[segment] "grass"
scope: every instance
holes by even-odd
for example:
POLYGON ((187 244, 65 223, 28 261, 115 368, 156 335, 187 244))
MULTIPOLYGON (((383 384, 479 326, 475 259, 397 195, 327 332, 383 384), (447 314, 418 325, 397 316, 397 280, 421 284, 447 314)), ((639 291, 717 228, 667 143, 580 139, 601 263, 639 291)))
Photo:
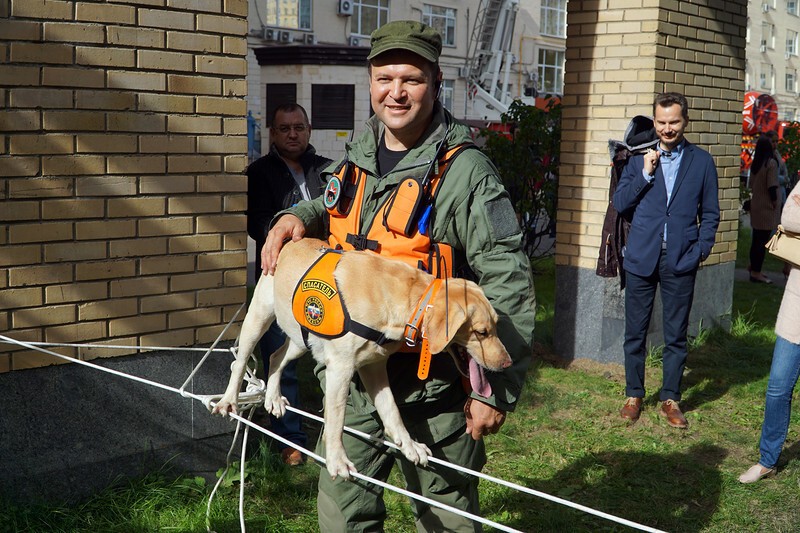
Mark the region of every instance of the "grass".
MULTIPOLYGON (((645 399, 643 417, 632 427, 621 422, 616 414, 623 401, 624 372, 621 366, 578 359, 567 366, 548 354, 552 339, 554 281, 552 260, 535 264, 537 289, 537 355, 517 410, 510 415, 501 433, 487 439, 487 473, 561 498, 655 528, 677 532, 795 532, 800 514, 800 465, 799 416, 795 413, 777 475, 752 486, 739 485, 735 477, 755 462, 774 335, 772 330, 781 294, 779 287, 735 281, 732 331, 705 330, 692 342, 684 383, 684 406, 691 427, 684 431, 672 429, 656 412, 661 370, 656 349, 646 369, 650 395, 645 399)), ((173 477, 166 469, 139 480, 125 480, 81 503, 59 507, 16 507, 0 502, 0 531, 108 532, 205 531, 205 509, 211 486, 201 478, 173 477)), ((304 532, 317 530, 315 501, 318 466, 312 463, 291 469, 284 466, 266 444, 261 446, 247 465, 245 510, 248 531, 304 532)), ((633 530, 595 516, 486 482, 480 485, 483 516, 522 531, 616 532, 633 530)), ((218 533, 238 531, 238 480, 233 480, 220 490, 212 506, 211 525, 218 533)), ((387 531, 412 533, 416 529, 406 499, 387 492, 387 531)), ((311 373, 311 358, 302 358, 299 370, 307 404, 319 403, 319 389, 311 373)), ((393 472, 390 482, 403 485, 398 473, 393 472)))

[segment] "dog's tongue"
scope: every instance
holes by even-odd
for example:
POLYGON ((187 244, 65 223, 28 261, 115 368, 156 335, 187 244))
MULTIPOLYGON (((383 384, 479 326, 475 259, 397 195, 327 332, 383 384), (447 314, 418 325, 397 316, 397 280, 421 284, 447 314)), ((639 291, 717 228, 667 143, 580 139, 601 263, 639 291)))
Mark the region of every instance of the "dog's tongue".
POLYGON ((469 359, 469 379, 472 390, 481 396, 488 397, 492 395, 492 389, 490 383, 486 378, 483 369, 471 356, 469 359))

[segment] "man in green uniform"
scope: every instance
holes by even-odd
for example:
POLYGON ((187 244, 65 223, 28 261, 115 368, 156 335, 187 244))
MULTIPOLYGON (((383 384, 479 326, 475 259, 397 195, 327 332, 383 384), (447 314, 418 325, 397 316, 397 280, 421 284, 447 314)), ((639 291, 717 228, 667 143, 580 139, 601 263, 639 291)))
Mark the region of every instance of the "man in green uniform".
MULTIPOLYGON (((411 437, 429 446, 435 457, 480 471, 486 460, 483 436, 497 432, 517 401, 530 362, 536 302, 528 259, 521 249, 522 235, 512 206, 493 165, 478 149, 465 149, 455 157, 437 191, 426 223, 419 223, 419 231, 428 235, 433 242, 450 244, 455 252, 455 273, 475 278, 499 314, 498 333, 515 363, 504 372, 487 374, 484 383, 476 379, 470 392, 465 392, 460 374, 449 355, 434 355, 427 380, 417 379, 417 355, 399 353, 390 357, 387 369, 393 393, 411 437)), ((377 213, 401 180, 410 176, 421 179, 444 149, 471 142, 468 128, 458 122, 436 101, 442 75, 437 62, 441 51, 441 37, 435 29, 416 21, 397 21, 384 25, 372 34, 368 71, 371 103, 375 113, 358 139, 346 146, 347 160, 361 171, 366 183, 360 210, 361 231, 366 235, 377 213)), ((479 515, 477 479, 434 464, 422 469, 376 444, 345 434, 344 442, 347 453, 359 473, 385 481, 397 459, 410 491, 479 515)), ((382 531, 386 513, 380 488, 355 480, 330 479, 324 468, 320 477, 318 507, 321 531, 382 531)), ((322 197, 278 213, 261 253, 264 273, 273 273, 283 241, 307 236, 327 239, 327 213, 322 197)), ((351 383, 345 425, 383 438, 383 428, 371 401, 357 375, 351 383)), ((478 523, 414 500, 413 509, 419 531, 475 532, 481 529, 478 523)), ((324 381, 324 368, 318 368, 318 376, 324 381)))

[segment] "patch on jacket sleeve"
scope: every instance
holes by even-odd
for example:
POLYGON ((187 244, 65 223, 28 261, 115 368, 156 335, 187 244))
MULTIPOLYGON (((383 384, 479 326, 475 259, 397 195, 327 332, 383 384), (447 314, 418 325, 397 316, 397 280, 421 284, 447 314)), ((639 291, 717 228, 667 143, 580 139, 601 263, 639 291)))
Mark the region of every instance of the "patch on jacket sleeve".
POLYGON ((516 215, 510 201, 506 196, 489 201, 486 205, 487 214, 495 240, 501 240, 511 236, 517 234, 520 230, 516 215))

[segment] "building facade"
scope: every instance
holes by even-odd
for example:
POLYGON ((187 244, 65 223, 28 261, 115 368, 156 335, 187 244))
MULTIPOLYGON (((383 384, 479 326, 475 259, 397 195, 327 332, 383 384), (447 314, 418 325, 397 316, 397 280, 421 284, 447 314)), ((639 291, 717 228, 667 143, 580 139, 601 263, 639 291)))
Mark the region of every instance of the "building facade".
POLYGON ((778 121, 794 121, 800 119, 800 84, 798 84, 798 71, 800 67, 800 3, 796 0, 749 0, 748 7, 745 82, 745 90, 768 94, 772 96, 778 108, 778 121))
POLYGON ((294 101, 307 108, 313 128, 312 143, 321 154, 334 158, 343 155, 344 142, 356 134, 371 113, 365 66, 371 32, 388 21, 407 19, 423 21, 440 30, 444 49, 439 63, 444 74, 440 100, 457 118, 474 121, 475 126, 498 120, 503 109, 480 112, 475 107, 476 96, 466 76, 467 58, 474 58, 482 36, 497 30, 497 49, 501 50, 498 83, 506 82, 510 98, 532 97, 539 93, 562 94, 566 42, 566 0, 515 0, 511 1, 469 0, 433 0, 429 2, 408 2, 396 0, 249 0, 248 35, 248 110, 258 125, 262 142, 258 152, 265 153, 268 146, 268 117, 275 106, 286 101, 294 101), (505 31, 495 16, 502 18, 508 9, 516 20, 512 31, 505 31))

